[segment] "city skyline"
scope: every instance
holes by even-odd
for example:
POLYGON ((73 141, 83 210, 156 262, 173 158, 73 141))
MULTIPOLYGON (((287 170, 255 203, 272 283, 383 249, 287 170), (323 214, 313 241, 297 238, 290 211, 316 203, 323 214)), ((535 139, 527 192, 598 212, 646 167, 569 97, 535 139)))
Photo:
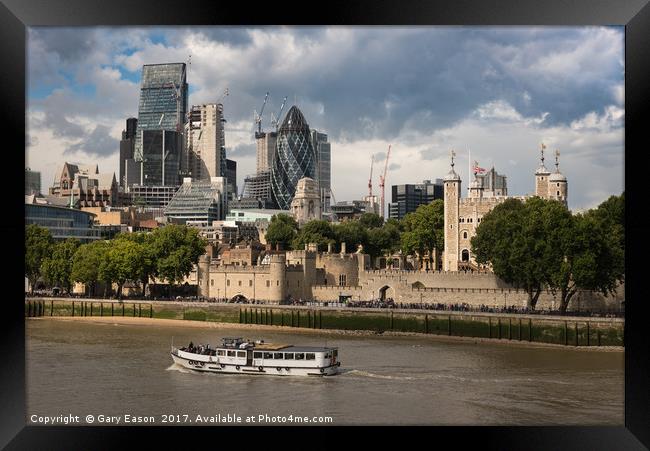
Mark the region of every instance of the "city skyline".
POLYGON ((64 161, 101 165, 102 170, 119 172, 119 142, 126 118, 136 116, 142 64, 188 62, 189 105, 216 102, 227 87, 231 94, 223 100, 227 155, 238 162, 238 186, 246 175, 255 173, 254 109, 259 109, 266 91, 271 93, 263 121, 263 130, 272 130, 270 112, 276 113, 285 94, 289 98, 284 112, 297 103, 310 127, 328 135, 332 154, 332 188, 337 201, 359 199, 366 194, 371 155, 375 155, 374 191, 378 190, 378 176, 388 144, 393 144, 386 186, 439 178, 449 170, 449 149, 455 149, 465 197, 469 158, 508 177, 510 195, 533 193, 532 175, 538 164, 540 143, 547 145, 547 162, 556 148, 561 151, 560 170, 570 179, 569 208, 587 209, 624 190, 624 102, 623 27, 253 27, 97 28, 62 29, 34 27, 28 34, 28 153, 25 165, 42 173, 43 190, 49 186, 64 161))

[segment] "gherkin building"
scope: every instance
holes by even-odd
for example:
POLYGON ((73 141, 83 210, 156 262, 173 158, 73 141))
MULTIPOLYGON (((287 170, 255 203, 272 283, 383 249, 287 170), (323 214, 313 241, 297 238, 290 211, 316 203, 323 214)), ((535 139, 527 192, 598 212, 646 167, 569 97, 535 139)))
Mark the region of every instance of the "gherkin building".
POLYGON ((271 189, 274 202, 278 209, 289 210, 299 180, 304 177, 316 178, 316 171, 317 165, 316 156, 310 138, 310 132, 309 127, 302 113, 296 106, 292 106, 279 129, 271 172, 271 189))

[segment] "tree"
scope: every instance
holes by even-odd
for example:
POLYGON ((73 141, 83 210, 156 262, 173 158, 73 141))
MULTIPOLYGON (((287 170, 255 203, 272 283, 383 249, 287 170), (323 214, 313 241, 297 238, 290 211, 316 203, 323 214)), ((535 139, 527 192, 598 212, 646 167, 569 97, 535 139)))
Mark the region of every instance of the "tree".
POLYGON ((73 257, 71 276, 72 281, 82 283, 89 287, 90 295, 95 295, 95 286, 98 281, 104 281, 100 273, 100 268, 105 262, 107 258, 107 253, 109 249, 109 242, 100 240, 86 244, 82 244, 76 251, 73 257))
POLYGON ((545 241, 543 224, 539 214, 546 201, 535 197, 527 200, 526 204, 517 199, 508 199, 495 207, 483 217, 476 230, 476 234, 471 240, 471 247, 478 263, 490 264, 495 274, 506 282, 518 288, 523 288, 528 296, 527 304, 529 308, 534 309, 544 284, 547 279, 545 270, 547 265, 546 254, 551 243, 545 241))
POLYGON ((180 282, 189 275, 194 265, 198 263, 199 257, 205 253, 205 248, 207 245, 207 240, 199 236, 197 229, 188 227, 184 225, 169 224, 164 227, 155 230, 152 234, 153 235, 151 245, 155 259, 157 275, 172 284, 180 282))
POLYGON ((390 220, 381 227, 373 228, 368 231, 368 245, 365 247, 366 251, 373 259, 383 254, 390 254, 396 251, 400 248, 400 231, 396 220, 390 220))
POLYGON ((54 241, 48 229, 32 224, 26 226, 25 257, 25 274, 29 281, 31 294, 33 294, 35 286, 41 274, 41 269, 44 259, 49 255, 54 241))
POLYGON ((140 274, 143 265, 144 251, 142 245, 133 240, 123 239, 115 239, 110 242, 110 246, 103 262, 100 267, 103 275, 103 279, 111 282, 115 282, 118 286, 118 300, 122 298, 122 289, 125 282, 129 280, 136 280, 140 274))
POLYGON ((374 213, 363 213, 359 219, 360 224, 367 229, 378 228, 384 226, 384 221, 382 217, 374 213))
POLYGON ((287 247, 290 245, 297 236, 298 224, 292 216, 281 213, 283 214, 274 215, 271 219, 265 238, 268 243, 274 246, 277 244, 281 244, 287 247))
POLYGON ((73 239, 68 239, 62 242, 58 242, 53 245, 51 249, 51 254, 44 259, 42 265, 42 274, 47 283, 51 286, 57 285, 64 289, 67 293, 71 293, 72 280, 71 276, 72 274, 73 258, 80 244, 79 240, 73 239))
POLYGON ((299 249, 304 248, 305 244, 316 243, 321 251, 327 249, 327 245, 335 242, 335 237, 333 229, 329 222, 322 220, 312 220, 303 225, 298 234, 292 243, 293 249, 299 249))
POLYGON ((401 246, 404 253, 409 254, 418 253, 421 265, 425 253, 428 253, 429 262, 430 268, 433 261, 433 256, 436 251, 442 251, 444 244, 444 204, 442 200, 438 199, 428 204, 419 206, 416 211, 408 214, 402 219, 403 231, 401 237, 401 246))
POLYGON ((135 279, 142 283, 142 293, 146 298, 146 289, 151 279, 157 277, 157 261, 156 248, 152 245, 155 238, 154 234, 143 232, 136 233, 132 233, 118 234, 115 239, 121 239, 135 242, 141 245, 139 249, 142 253, 140 261, 140 267, 136 269, 137 273, 135 279))
POLYGON ((615 236, 620 248, 624 251, 625 249, 625 194, 624 192, 619 196, 611 196, 603 202, 595 209, 587 212, 588 215, 592 215, 603 222, 603 225, 607 228, 609 233, 615 236))
POLYGON ((346 243, 347 249, 352 250, 356 249, 360 245, 364 246, 364 251, 368 246, 368 231, 366 226, 359 220, 353 220, 347 221, 332 226, 334 238, 338 243, 346 243))

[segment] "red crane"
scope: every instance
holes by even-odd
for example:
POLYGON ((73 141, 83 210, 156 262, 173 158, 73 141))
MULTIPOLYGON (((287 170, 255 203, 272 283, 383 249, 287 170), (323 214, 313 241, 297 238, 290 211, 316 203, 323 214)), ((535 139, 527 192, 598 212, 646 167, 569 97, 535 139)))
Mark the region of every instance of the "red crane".
POLYGON ((385 218, 385 180, 387 172, 389 158, 391 149, 391 145, 389 145, 388 151, 386 157, 384 170, 383 175, 380 175, 379 179, 379 184, 381 191, 381 214, 382 218, 385 218))

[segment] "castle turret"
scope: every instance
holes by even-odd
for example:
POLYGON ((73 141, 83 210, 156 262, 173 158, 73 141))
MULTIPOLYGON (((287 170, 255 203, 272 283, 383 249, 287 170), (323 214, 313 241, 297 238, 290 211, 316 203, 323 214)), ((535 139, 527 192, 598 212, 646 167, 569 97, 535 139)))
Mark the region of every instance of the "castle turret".
POLYGON ((559 150, 555 150, 556 161, 555 165, 557 170, 552 174, 550 176, 548 180, 548 189, 547 198, 560 201, 567 205, 568 189, 568 183, 566 178, 559 170, 559 150))
POLYGON ((209 271, 210 267, 210 257, 206 254, 200 256, 198 261, 197 268, 198 295, 205 297, 210 297, 209 286, 210 275, 209 271))
POLYGON ((272 302, 282 303, 286 298, 287 289, 286 274, 286 254, 270 254, 269 275, 270 286, 269 295, 269 300, 272 302))
POLYGON ((542 142, 541 147, 541 162, 538 168, 535 173, 535 195, 544 198, 548 198, 549 185, 549 181, 550 171, 545 167, 544 162, 544 150, 546 146, 542 142))
POLYGON ((447 175, 443 178, 444 188, 444 218, 445 240, 446 246, 444 250, 444 264, 443 269, 446 271, 458 271, 458 222, 461 187, 461 180, 458 174, 454 170, 454 161, 455 153, 452 149, 451 156, 451 169, 447 175))

